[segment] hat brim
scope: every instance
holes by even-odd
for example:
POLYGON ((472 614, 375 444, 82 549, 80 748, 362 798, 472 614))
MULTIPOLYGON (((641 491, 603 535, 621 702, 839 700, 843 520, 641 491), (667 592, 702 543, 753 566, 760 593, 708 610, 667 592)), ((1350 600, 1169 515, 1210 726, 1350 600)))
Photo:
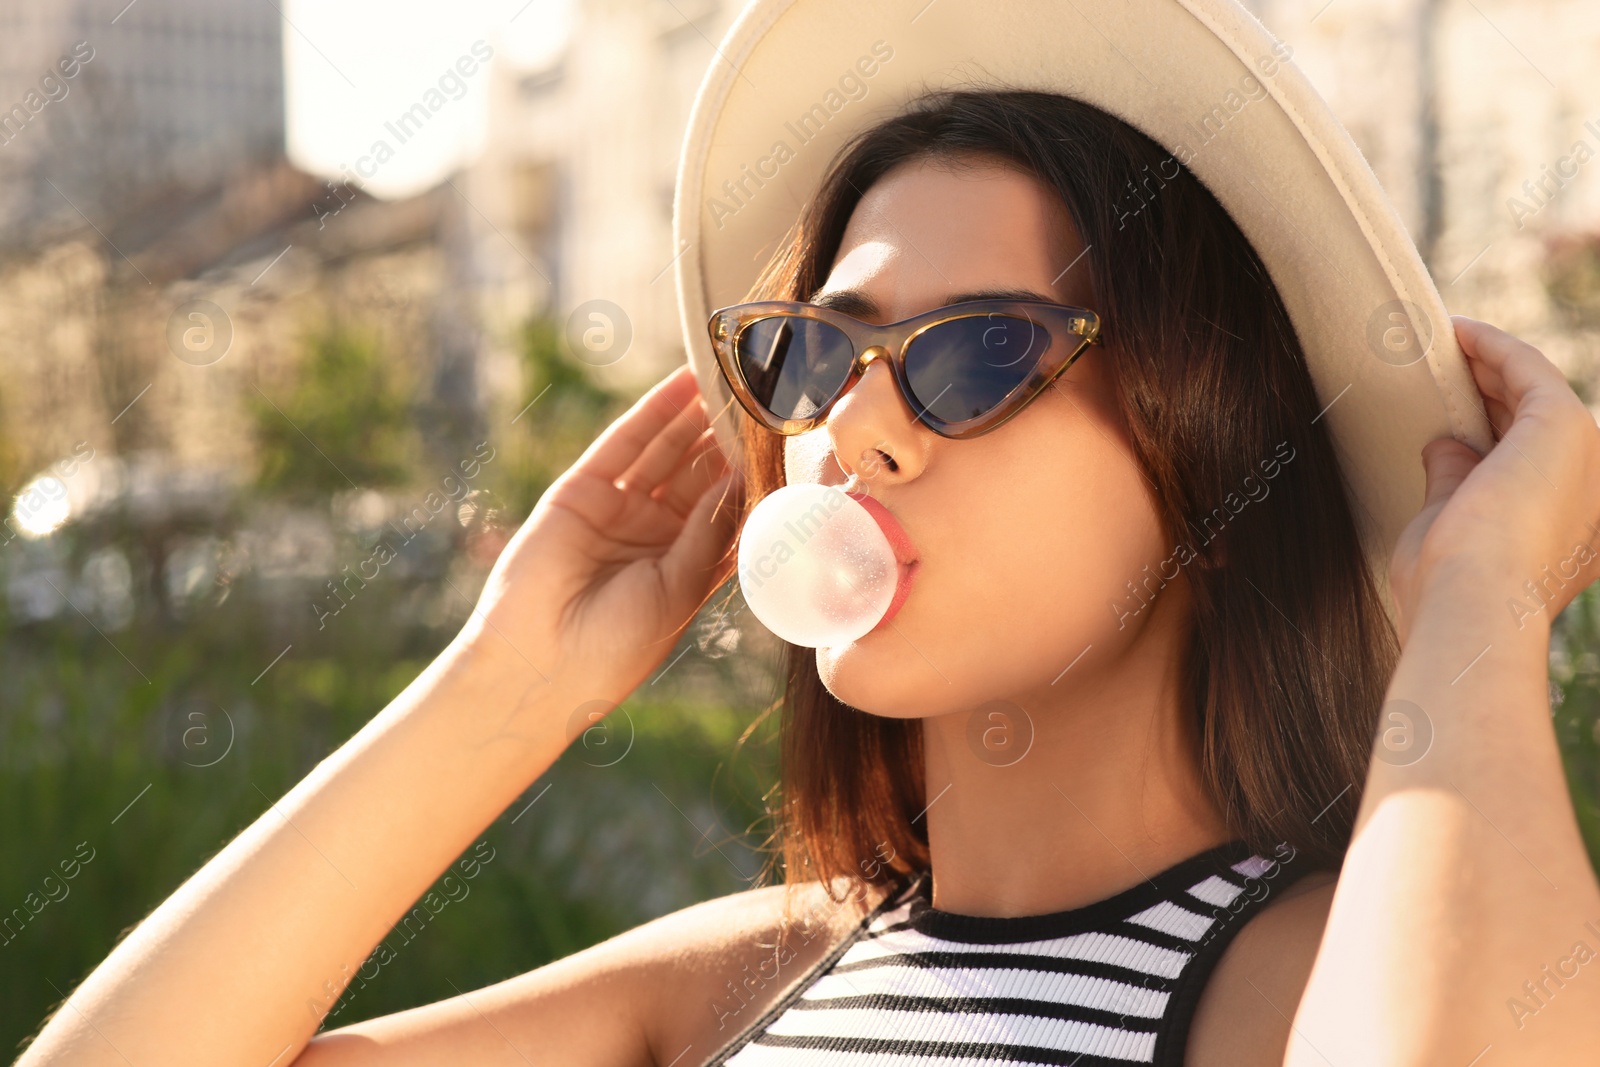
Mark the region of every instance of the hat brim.
POLYGON ((673 211, 677 287, 686 349, 725 453, 738 462, 735 406, 717 368, 705 326, 712 309, 741 301, 845 140, 929 90, 996 86, 1052 92, 1089 102, 1135 127, 1169 150, 1211 190, 1257 251, 1279 291, 1306 355, 1326 423, 1350 489, 1368 564, 1385 595, 1387 556, 1425 497, 1420 451, 1432 439, 1450 435, 1484 453, 1492 444, 1491 430, 1442 301, 1397 213, 1347 132, 1269 30, 1233 0, 912 0, 757 0, 744 8, 723 39, 697 94, 680 157, 673 211))

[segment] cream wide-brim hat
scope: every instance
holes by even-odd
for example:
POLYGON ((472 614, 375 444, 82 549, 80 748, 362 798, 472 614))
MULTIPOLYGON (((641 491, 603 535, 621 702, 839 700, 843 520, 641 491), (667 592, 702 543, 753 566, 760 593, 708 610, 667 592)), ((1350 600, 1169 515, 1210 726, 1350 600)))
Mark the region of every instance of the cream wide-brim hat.
POLYGON ((676 275, 685 346, 725 455, 739 464, 735 419, 742 416, 717 368, 706 325, 713 309, 740 302, 818 185, 837 149, 853 134, 896 114, 927 89, 996 87, 1049 91, 1088 102, 1120 118, 1174 153, 1220 201, 1263 260, 1284 301, 1307 358, 1325 420, 1349 483, 1367 560, 1392 615, 1385 568, 1399 533, 1421 508, 1425 485, 1419 450, 1432 439, 1451 435, 1484 453, 1493 443, 1490 428, 1445 307, 1399 217, 1352 139, 1290 57, 1293 51, 1232 0, 755 0, 742 10, 719 45, 695 99, 679 162, 673 210, 676 275))

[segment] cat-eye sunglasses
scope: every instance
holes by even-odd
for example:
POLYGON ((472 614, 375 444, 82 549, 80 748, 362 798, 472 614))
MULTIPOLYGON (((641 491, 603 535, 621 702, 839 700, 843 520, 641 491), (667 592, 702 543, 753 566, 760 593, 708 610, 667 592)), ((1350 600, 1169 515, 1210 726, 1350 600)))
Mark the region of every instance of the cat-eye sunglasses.
POLYGON ((1036 301, 984 299, 951 304, 893 323, 877 326, 831 308, 793 301, 757 301, 717 309, 709 318, 708 329, 722 374, 742 407, 765 427, 787 436, 820 426, 833 406, 874 359, 887 359, 899 390, 917 419, 938 435, 953 439, 971 438, 991 431, 1018 413, 1099 338, 1100 318, 1087 308, 1036 301))

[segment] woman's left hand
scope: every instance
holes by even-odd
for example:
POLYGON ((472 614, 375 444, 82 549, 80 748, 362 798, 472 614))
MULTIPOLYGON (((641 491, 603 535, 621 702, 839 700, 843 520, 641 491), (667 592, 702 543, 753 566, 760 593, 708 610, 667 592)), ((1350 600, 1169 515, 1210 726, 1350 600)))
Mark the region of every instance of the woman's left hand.
POLYGON ((1399 538, 1388 570, 1399 613, 1400 638, 1403 644, 1421 599, 1432 582, 1492 582, 1483 592, 1491 604, 1521 600, 1528 614, 1543 613, 1546 626, 1586 586, 1600 576, 1600 426, 1552 362, 1532 346, 1487 323, 1452 315, 1456 334, 1497 435, 1497 442, 1484 457, 1454 438, 1434 440, 1421 451, 1426 475, 1425 504, 1399 538), (1532 582, 1540 595, 1530 597, 1524 582, 1532 582))

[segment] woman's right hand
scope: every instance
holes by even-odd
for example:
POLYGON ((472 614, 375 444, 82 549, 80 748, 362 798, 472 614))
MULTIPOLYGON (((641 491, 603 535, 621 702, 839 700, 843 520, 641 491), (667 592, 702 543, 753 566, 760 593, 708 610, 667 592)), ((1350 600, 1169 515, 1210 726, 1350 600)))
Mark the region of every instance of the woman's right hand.
POLYGON ((736 569, 730 548, 737 527, 742 484, 717 447, 693 372, 686 364, 664 378, 598 437, 573 466, 550 486, 494 564, 472 617, 457 640, 475 648, 507 650, 538 672, 530 680, 561 681, 559 689, 584 699, 622 700, 665 658, 708 594, 736 569))
MULTIPOLYGON (((730 473, 716 446, 692 374, 685 367, 669 376, 607 430, 547 491, 494 565, 473 615, 453 644, 384 708, 181 885, 114 948, 39 1032, 20 1064, 287 1064, 295 1060, 381 940, 491 822, 558 758, 571 739, 564 714, 594 699, 621 701, 662 660, 708 593, 731 573, 739 489, 721 481, 730 473), (492 712, 503 697, 528 717, 515 725, 492 712)), ((366 1035, 372 1022, 354 1034, 324 1036, 320 1052, 345 1052, 335 1062, 366 1062, 385 1053, 366 1035)), ((409 1012, 386 1034, 428 1035, 409 1012)), ((461 1043, 453 1034, 441 1039, 455 1052, 461 1043)), ((462 1019, 457 1003, 441 1017, 462 1019)), ((484 1038, 496 1050, 505 1037, 484 1038)))

